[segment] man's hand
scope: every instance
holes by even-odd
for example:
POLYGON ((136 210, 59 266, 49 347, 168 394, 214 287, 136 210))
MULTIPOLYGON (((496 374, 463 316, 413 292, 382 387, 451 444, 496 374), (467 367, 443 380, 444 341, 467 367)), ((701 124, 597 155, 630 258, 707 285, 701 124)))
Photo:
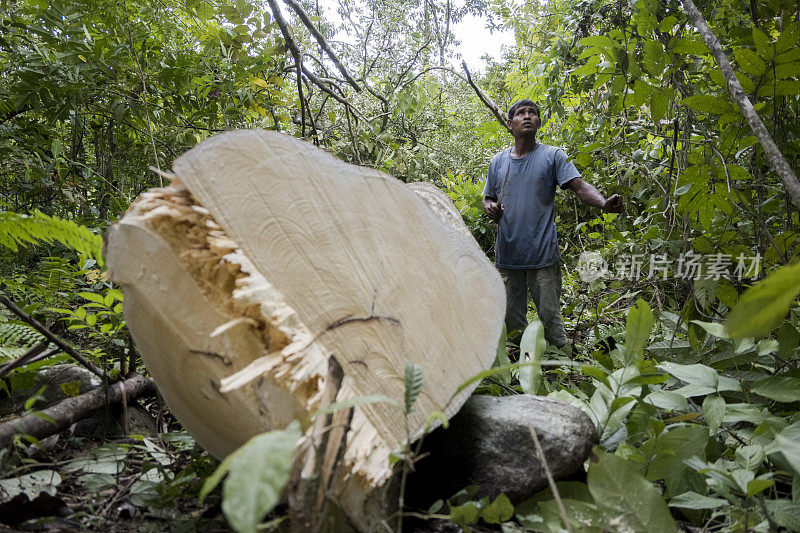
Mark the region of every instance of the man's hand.
POLYGON ((606 199, 605 203, 602 208, 604 212, 613 213, 621 213, 623 206, 622 198, 618 194, 614 194, 606 199))
POLYGON ((503 206, 494 199, 488 197, 483 199, 483 204, 482 202, 483 209, 489 218, 498 223, 502 217, 503 213, 503 206))

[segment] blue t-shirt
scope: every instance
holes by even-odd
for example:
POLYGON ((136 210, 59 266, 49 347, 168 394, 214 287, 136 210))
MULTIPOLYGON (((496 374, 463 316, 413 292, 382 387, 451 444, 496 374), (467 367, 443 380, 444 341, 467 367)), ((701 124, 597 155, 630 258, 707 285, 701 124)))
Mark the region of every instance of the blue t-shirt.
POLYGON ((489 164, 487 180, 482 195, 499 199, 504 209, 499 225, 495 250, 497 266, 507 268, 540 268, 554 264, 560 258, 555 221, 555 212, 554 208, 556 185, 565 189, 567 182, 581 175, 560 148, 539 144, 532 152, 521 158, 511 158, 509 148, 496 154, 489 164))

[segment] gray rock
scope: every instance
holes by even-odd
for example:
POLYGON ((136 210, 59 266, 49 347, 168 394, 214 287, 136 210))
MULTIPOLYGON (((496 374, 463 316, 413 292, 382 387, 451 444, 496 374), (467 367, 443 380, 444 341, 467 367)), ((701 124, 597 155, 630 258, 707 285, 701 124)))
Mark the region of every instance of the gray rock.
MULTIPOLYGON (((6 388, 12 391, 10 395, 0 391, 0 417, 23 415, 26 399, 38 394, 43 397, 33 405, 33 410, 42 410, 69 397, 88 392, 102 385, 102 380, 83 367, 73 364, 59 364, 32 371, 25 371, 23 376, 9 376, 6 380, 6 388)), ((111 406, 107 409, 102 409, 90 416, 76 423, 73 427, 75 435, 87 437, 124 437, 126 427, 133 434, 149 436, 155 433, 156 420, 135 401, 129 401, 126 414, 121 405, 111 406)))
POLYGON ((527 395, 516 395, 503 397, 473 396, 450 422, 449 429, 439 428, 424 439, 422 453, 430 454, 416 462, 416 471, 409 478, 406 500, 418 506, 426 506, 437 499, 450 497, 457 491, 469 485, 480 485, 479 496, 487 495, 493 498, 504 492, 514 504, 523 501, 548 485, 545 472, 536 451, 529 427, 534 426, 551 472, 556 479, 570 475, 578 469, 589 455, 598 438, 595 429, 589 418, 581 410, 550 398, 527 395))
POLYGON ((85 368, 72 364, 59 364, 32 371, 21 371, 18 375, 12 374, 6 378, 6 389, 11 391, 10 396, 4 393, 0 393, 0 416, 6 416, 13 413, 18 414, 23 413, 26 400, 40 392, 42 399, 35 404, 34 409, 40 409, 49 406, 71 396, 85 393, 101 385, 101 380, 85 368))

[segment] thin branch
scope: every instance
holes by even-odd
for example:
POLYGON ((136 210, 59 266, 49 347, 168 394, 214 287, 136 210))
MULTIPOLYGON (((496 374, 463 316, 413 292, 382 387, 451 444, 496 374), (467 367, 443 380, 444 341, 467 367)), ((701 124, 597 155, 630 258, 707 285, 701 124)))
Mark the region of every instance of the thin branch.
POLYGON ((360 86, 357 82, 350 74, 341 62, 338 57, 328 44, 324 38, 313 24, 301 6, 294 0, 284 0, 294 11, 315 39, 350 85, 358 92, 362 90, 360 86))
POLYGON ((49 350, 45 351, 50 342, 49 340, 44 340, 34 346, 28 350, 22 355, 14 360, 0 366, 0 377, 2 377, 9 373, 13 369, 32 362, 35 360, 40 360, 60 351, 60 348, 56 347, 49 350), (44 355, 44 357, 40 357, 40 355, 44 355))
POLYGON ((10 310, 22 320, 30 325, 51 342, 57 345, 63 351, 71 356, 83 366, 96 375, 105 380, 106 376, 102 370, 79 354, 73 348, 60 338, 51 332, 43 325, 26 313, 13 302, 5 296, 0 296, 0 302, 10 310))
POLYGON ((706 44, 711 51, 725 79, 732 98, 739 107, 759 141, 773 169, 777 173, 795 204, 800 208, 800 183, 796 175, 783 156, 735 75, 721 44, 695 5, 692 0, 682 0, 685 10, 702 36, 706 44))
POLYGON ((548 465, 545 455, 540 443, 534 426, 531 423, 528 427, 534 443, 537 454, 541 462, 550 488, 552 492, 565 527, 568 533, 572 533, 571 525, 553 477, 548 465))
POLYGON ((467 76, 467 81, 474 90, 481 101, 485 105, 491 110, 497 120, 504 128, 508 129, 507 120, 497 105, 478 85, 474 83, 465 61, 462 61, 462 66, 467 76))
POLYGON ((275 0, 267 0, 268 3, 273 13, 273 18, 278 25, 284 38, 285 43, 294 58, 295 64, 300 66, 304 75, 322 90, 341 103, 351 109, 354 115, 361 119, 365 119, 362 113, 356 108, 345 98, 338 95, 304 65, 302 61, 302 56, 299 49, 292 36, 287 23, 281 14, 280 9, 275 0))

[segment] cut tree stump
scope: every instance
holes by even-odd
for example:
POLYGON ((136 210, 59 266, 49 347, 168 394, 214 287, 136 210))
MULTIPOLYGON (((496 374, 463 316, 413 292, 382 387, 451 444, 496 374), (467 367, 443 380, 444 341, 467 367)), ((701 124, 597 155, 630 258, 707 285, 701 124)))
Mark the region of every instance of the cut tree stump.
POLYGON ((126 319, 144 360, 173 413, 210 453, 223 458, 258 433, 286 426, 292 420, 303 419, 321 406, 331 356, 344 373, 335 401, 379 394, 393 400, 356 405, 352 413, 337 478, 328 492, 360 530, 371 530, 377 518, 369 492, 385 484, 392 472, 389 455, 422 435, 431 412, 454 415, 478 383, 455 394, 460 385, 492 364, 502 327, 505 304, 501 278, 466 230, 449 198, 428 191, 425 201, 399 181, 377 171, 346 164, 303 141, 272 132, 245 130, 213 136, 174 161, 171 186, 143 193, 109 232, 106 242, 109 274, 123 288, 126 319), (426 381, 410 415, 404 415, 404 375, 407 361, 419 364, 426 381), (357 515, 369 512, 372 522, 357 515))

